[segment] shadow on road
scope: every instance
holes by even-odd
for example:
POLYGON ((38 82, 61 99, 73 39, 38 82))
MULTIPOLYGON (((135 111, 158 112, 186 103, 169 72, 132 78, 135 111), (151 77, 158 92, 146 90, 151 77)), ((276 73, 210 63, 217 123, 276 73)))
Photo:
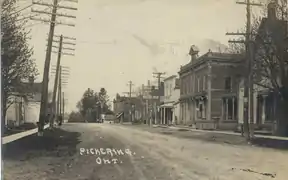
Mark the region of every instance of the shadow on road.
POLYGON ((2 145, 2 154, 3 160, 7 159, 12 160, 21 160, 25 161, 26 160, 43 156, 48 157, 56 157, 71 156, 77 152, 76 145, 81 142, 79 141, 80 133, 76 132, 71 132, 60 129, 56 129, 54 130, 48 130, 45 132, 43 137, 39 137, 35 134, 31 135, 10 143, 2 145))
POLYGON ((288 150, 288 141, 286 140, 281 140, 266 138, 262 137, 260 138, 256 138, 252 140, 252 144, 256 146, 263 147, 271 148, 276 149, 284 150, 288 150))

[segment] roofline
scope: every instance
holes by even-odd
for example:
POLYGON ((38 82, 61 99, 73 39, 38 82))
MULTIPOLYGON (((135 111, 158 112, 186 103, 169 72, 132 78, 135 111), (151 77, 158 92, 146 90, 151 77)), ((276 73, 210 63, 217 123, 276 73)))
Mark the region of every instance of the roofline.
MULTIPOLYGON (((226 62, 233 64, 238 63, 242 61, 240 57, 239 61, 229 61, 234 58, 233 57, 229 58, 213 57, 212 55, 211 57, 207 56, 203 57, 203 56, 207 54, 207 53, 198 58, 201 58, 202 57, 203 59, 193 64, 188 64, 184 65, 186 66, 184 69, 181 69, 180 67, 180 72, 179 70, 178 74, 185 73, 187 71, 188 71, 196 66, 204 64, 208 62, 215 62, 228 63, 226 62), (188 65, 187 67, 186 65, 188 65)), ((232 56, 234 55, 238 55, 236 54, 231 54, 232 56)), ((225 53, 228 54, 230 53, 225 53)))
POLYGON ((168 77, 163 80, 164 81, 174 78, 177 78, 177 75, 172 75, 168 77))

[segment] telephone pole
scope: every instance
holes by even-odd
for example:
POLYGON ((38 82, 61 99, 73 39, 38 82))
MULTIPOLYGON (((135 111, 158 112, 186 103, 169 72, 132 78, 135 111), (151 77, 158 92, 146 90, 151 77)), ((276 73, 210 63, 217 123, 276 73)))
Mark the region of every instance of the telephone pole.
MULTIPOLYGON (((54 117, 56 118, 51 117, 53 118, 50 118, 50 128, 53 128, 55 119, 58 117, 59 113, 57 112, 58 110, 56 107, 56 101, 57 87, 61 88, 62 83, 61 83, 62 78, 61 61, 62 54, 65 55, 71 55, 73 56, 75 54, 63 53, 62 50, 70 50, 75 51, 75 49, 74 48, 64 47, 63 48, 63 44, 67 43, 63 41, 63 38, 67 39, 76 40, 76 38, 73 38, 61 35, 60 36, 56 35, 53 36, 55 37, 59 37, 59 41, 56 41, 57 42, 59 43, 59 47, 51 45, 53 46, 51 47, 58 48, 58 56, 56 66, 56 70, 54 84, 53 96, 52 100, 53 110, 52 112, 56 115, 58 115, 54 117), (59 84, 58 82, 59 79, 59 84)), ((61 96, 61 92, 60 92, 60 96, 61 96)), ((53 40, 54 41, 55 43, 55 40, 53 40)), ((52 52, 54 52, 53 50, 52 52)), ((59 88, 59 92, 60 90, 59 88)), ((60 106, 61 108, 61 105, 60 106)), ((61 116, 61 113, 60 114, 61 116)))
MULTIPOLYGON (((61 84, 61 68, 60 63, 61 59, 62 47, 63 38, 61 34, 59 45, 58 55, 56 69, 56 73, 54 83, 54 87, 52 101, 53 110, 51 111, 57 116, 50 118, 50 128, 53 128, 54 124, 54 119, 55 121, 54 117, 55 118, 57 119, 58 115, 59 114, 54 112, 56 112, 56 95, 58 83, 58 79, 59 81, 59 85, 61 84)), ((60 86, 59 86, 59 90, 57 91, 60 91, 60 86)), ((57 111, 58 113, 58 108, 57 111)))
MULTIPOLYGON (((56 88, 54 87, 53 95, 55 91, 55 98, 57 93, 58 98, 57 103, 59 102, 59 91, 61 91, 61 104, 60 104, 62 112, 58 113, 59 111, 58 104, 56 104, 56 97, 55 100, 55 109, 54 113, 58 115, 63 115, 64 118, 65 103, 66 99, 64 97, 64 90, 66 86, 68 83, 68 79, 70 75, 70 71, 69 67, 60 65, 62 66, 59 66, 58 77, 58 78, 55 77, 54 85, 56 84, 56 88), (57 84, 56 82, 55 84, 56 78, 58 82, 57 84), (58 90, 58 95, 57 92, 57 88, 58 90)), ((57 65, 53 66, 52 67, 52 72, 50 72, 56 76, 57 69, 57 65)))
MULTIPOLYGON (((158 103, 156 104, 155 103, 156 108, 153 108, 157 111, 157 104, 159 105, 158 106, 160 106, 161 98, 160 92, 161 84, 161 78, 163 78, 162 76, 166 74, 165 72, 153 72, 154 78, 157 78, 158 84, 158 103)), ((156 111, 155 114, 155 124, 159 123, 157 121, 157 119, 161 119, 156 116, 158 115, 159 117, 159 115, 156 111)))
POLYGON ((62 92, 62 80, 61 76, 62 72, 62 68, 60 65, 59 77, 58 92, 58 102, 57 100, 58 104, 58 110, 57 115, 58 117, 61 116, 62 112, 61 114, 62 110, 62 97, 61 99, 62 92))
POLYGON ((58 91, 57 105, 56 118, 57 120, 58 118, 61 114, 61 109, 62 109, 61 105, 62 107, 61 100, 62 89, 61 86, 62 85, 61 78, 62 80, 61 76, 62 68, 60 65, 59 72, 59 76, 58 91))
POLYGON ((251 7, 254 6, 262 6, 262 4, 258 3, 251 2, 250 0, 246 0, 246 2, 237 2, 237 5, 238 4, 246 5, 246 16, 247 20, 246 25, 246 32, 244 33, 226 33, 226 35, 242 35, 246 36, 244 41, 230 40, 229 43, 244 43, 245 45, 246 60, 245 65, 245 69, 248 71, 244 73, 246 74, 246 75, 244 83, 244 108, 243 127, 244 133, 247 140, 250 140, 250 129, 249 124, 254 122, 253 110, 254 98, 253 93, 254 95, 253 84, 253 59, 254 61, 253 54, 253 49, 254 43, 252 38, 251 17, 251 7))
POLYGON ((133 82, 130 80, 128 83, 129 88, 129 92, 125 92, 128 93, 129 97, 129 101, 130 111, 129 110, 130 113, 130 117, 129 115, 130 119, 130 122, 132 122, 132 100, 131 102, 132 94, 132 86, 134 86, 133 82))
MULTIPOLYGON (((77 8, 70 7, 66 6, 61 6, 58 4, 58 0, 53 0, 53 4, 39 2, 33 1, 32 3, 35 5, 45 6, 52 7, 52 12, 37 10, 32 9, 32 12, 51 15, 51 19, 50 20, 39 18, 31 17, 30 19, 37 21, 46 22, 50 23, 49 33, 48 38, 48 42, 44 66, 44 71, 43 75, 42 84, 41 101, 39 118, 38 127, 38 135, 43 137, 43 133, 45 121, 47 113, 48 95, 48 90, 49 72, 51 59, 52 43, 56 24, 59 24, 71 26, 75 26, 74 24, 68 23, 56 22, 56 16, 60 16, 68 18, 76 18, 75 16, 71 16, 64 14, 57 13, 58 8, 69 10, 77 10, 77 8)), ((78 2, 76 1, 69 1, 72 2, 78 2)))

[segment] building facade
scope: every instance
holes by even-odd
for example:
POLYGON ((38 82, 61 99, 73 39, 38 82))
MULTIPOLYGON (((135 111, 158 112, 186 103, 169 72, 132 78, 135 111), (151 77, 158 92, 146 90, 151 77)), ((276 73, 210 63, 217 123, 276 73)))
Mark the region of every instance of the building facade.
POLYGON ((162 99, 162 104, 159 109, 160 113, 160 124, 167 124, 165 125, 172 124, 178 124, 179 114, 180 114, 179 103, 180 93, 179 80, 176 75, 171 75, 173 76, 168 77, 165 79, 164 80, 164 95, 162 99))
POLYGON ((17 89, 11 94, 10 99, 11 99, 13 103, 9 106, 6 112, 6 117, 5 121, 8 126, 18 126, 24 123, 36 123, 39 119, 40 106, 41 98, 41 83, 36 83, 35 84, 33 80, 29 80, 31 81, 27 83, 23 83, 19 86, 22 88, 17 89))
POLYGON ((184 66, 182 66, 179 73, 180 77, 180 123, 186 125, 194 126, 199 129, 236 129, 238 122, 238 86, 238 82, 240 78, 242 60, 240 56, 233 54, 209 52, 198 58, 199 51, 196 46, 192 46, 189 53, 191 56, 191 61, 184 66))
POLYGON ((128 97, 117 95, 113 102, 113 106, 114 108, 113 110, 116 115, 117 119, 121 122, 132 122, 137 121, 142 119, 142 110, 144 105, 145 105, 141 97, 128 97))

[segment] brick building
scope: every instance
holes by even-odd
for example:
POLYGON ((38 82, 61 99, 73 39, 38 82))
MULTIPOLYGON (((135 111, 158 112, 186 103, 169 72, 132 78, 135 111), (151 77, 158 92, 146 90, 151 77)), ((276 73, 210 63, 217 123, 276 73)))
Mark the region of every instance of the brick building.
POLYGON ((141 98, 137 97, 128 97, 117 95, 113 102, 113 110, 120 122, 131 122, 135 120, 140 120, 142 117, 142 112, 141 114, 144 105, 141 98))
POLYGON ((238 85, 241 75, 241 70, 242 60, 240 55, 223 53, 209 52, 200 57, 198 57, 199 50, 194 45, 190 49, 191 61, 186 65, 181 67, 179 72, 180 78, 180 123, 186 125, 194 125, 200 129, 214 129, 218 128, 223 129, 233 129, 237 127, 238 121, 238 85))

